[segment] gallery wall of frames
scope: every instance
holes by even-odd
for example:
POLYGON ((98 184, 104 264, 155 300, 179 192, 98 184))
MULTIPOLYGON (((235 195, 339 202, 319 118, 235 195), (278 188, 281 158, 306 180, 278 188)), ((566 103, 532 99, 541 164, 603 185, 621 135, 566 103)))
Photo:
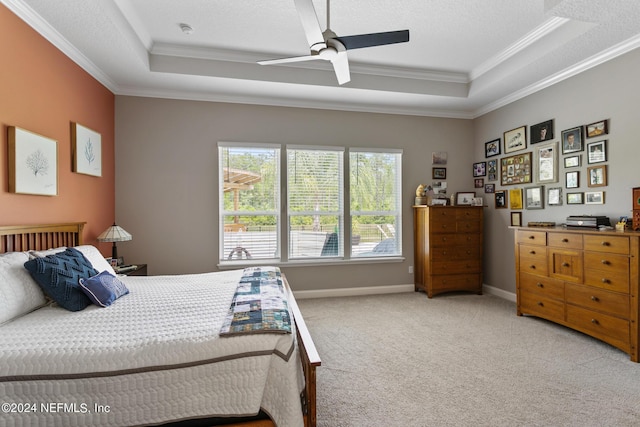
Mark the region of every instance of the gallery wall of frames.
POLYGON ((485 143, 485 160, 473 164, 473 174, 474 186, 478 191, 483 191, 487 197, 485 204, 491 203, 489 196, 493 194, 493 204, 496 209, 512 209, 511 225, 522 225, 522 209, 543 209, 561 205, 588 204, 601 205, 605 203, 605 189, 607 182, 608 139, 610 120, 604 119, 588 124, 581 124, 562 130, 556 130, 554 118, 532 125, 525 125, 503 132, 502 136, 485 143), (589 191, 580 191, 580 186, 585 183, 589 191))

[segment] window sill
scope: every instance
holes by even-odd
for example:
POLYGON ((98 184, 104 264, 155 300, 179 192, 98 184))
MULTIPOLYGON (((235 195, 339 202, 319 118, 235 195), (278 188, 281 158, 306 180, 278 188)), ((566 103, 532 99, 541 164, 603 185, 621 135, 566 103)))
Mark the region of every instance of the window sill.
POLYGON ((340 265, 378 264, 387 263, 398 263, 406 261, 404 256, 395 256, 393 257, 373 257, 346 259, 333 258, 329 259, 297 260, 283 261, 263 259, 261 260, 247 260, 227 261, 219 262, 216 266, 221 270, 234 269, 248 267, 265 265, 290 268, 295 267, 318 267, 340 265))

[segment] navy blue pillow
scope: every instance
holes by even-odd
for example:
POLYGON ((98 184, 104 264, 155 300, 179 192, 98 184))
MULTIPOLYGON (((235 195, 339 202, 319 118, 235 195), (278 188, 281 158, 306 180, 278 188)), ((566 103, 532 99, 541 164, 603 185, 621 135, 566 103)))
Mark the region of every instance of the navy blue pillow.
POLYGON ((114 276, 107 271, 103 271, 97 275, 86 279, 80 278, 79 283, 82 290, 94 304, 102 307, 106 307, 112 304, 117 299, 129 293, 129 291, 125 284, 121 282, 118 278, 114 276))
POLYGON ((47 295, 63 308, 72 311, 80 311, 92 303, 81 289, 79 282, 80 278, 88 278, 98 273, 82 253, 73 248, 67 248, 65 251, 52 255, 27 261, 24 265, 34 279, 47 295))

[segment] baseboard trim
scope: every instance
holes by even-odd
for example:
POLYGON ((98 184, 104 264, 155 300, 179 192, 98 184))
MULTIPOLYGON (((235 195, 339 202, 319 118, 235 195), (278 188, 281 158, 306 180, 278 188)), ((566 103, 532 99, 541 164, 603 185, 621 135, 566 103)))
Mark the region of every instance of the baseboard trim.
POLYGON ((487 285, 483 283, 483 293, 492 295, 511 301, 515 303, 516 301, 516 294, 511 292, 506 291, 502 289, 487 285))
POLYGON ((398 285, 380 286, 364 287, 344 288, 320 290, 294 291, 294 295, 296 299, 307 299, 318 298, 335 297, 358 296, 382 294, 400 293, 407 292, 414 292, 414 284, 407 284, 405 285, 398 285))

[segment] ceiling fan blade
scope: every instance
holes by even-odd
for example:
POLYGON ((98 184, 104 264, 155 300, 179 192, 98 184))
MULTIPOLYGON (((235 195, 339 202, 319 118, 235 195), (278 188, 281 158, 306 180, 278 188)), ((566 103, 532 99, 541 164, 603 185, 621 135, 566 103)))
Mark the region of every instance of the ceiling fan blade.
POLYGON ((350 73, 348 59, 346 51, 340 51, 331 61, 334 69, 339 85, 341 85, 350 81, 350 73))
POLYGON ((319 55, 315 54, 314 55, 310 55, 286 58, 269 60, 260 61, 256 62, 261 65, 274 65, 287 63, 300 62, 312 60, 323 59, 319 55))
POLYGON ((400 31, 395 31, 357 35, 338 37, 334 37, 339 41, 349 50, 384 45, 407 42, 409 41, 409 30, 398 30, 400 31))
POLYGON ((307 40, 312 51, 318 51, 326 47, 326 45, 322 32, 312 0, 294 0, 296 8, 300 17, 301 22, 304 29, 307 40))

